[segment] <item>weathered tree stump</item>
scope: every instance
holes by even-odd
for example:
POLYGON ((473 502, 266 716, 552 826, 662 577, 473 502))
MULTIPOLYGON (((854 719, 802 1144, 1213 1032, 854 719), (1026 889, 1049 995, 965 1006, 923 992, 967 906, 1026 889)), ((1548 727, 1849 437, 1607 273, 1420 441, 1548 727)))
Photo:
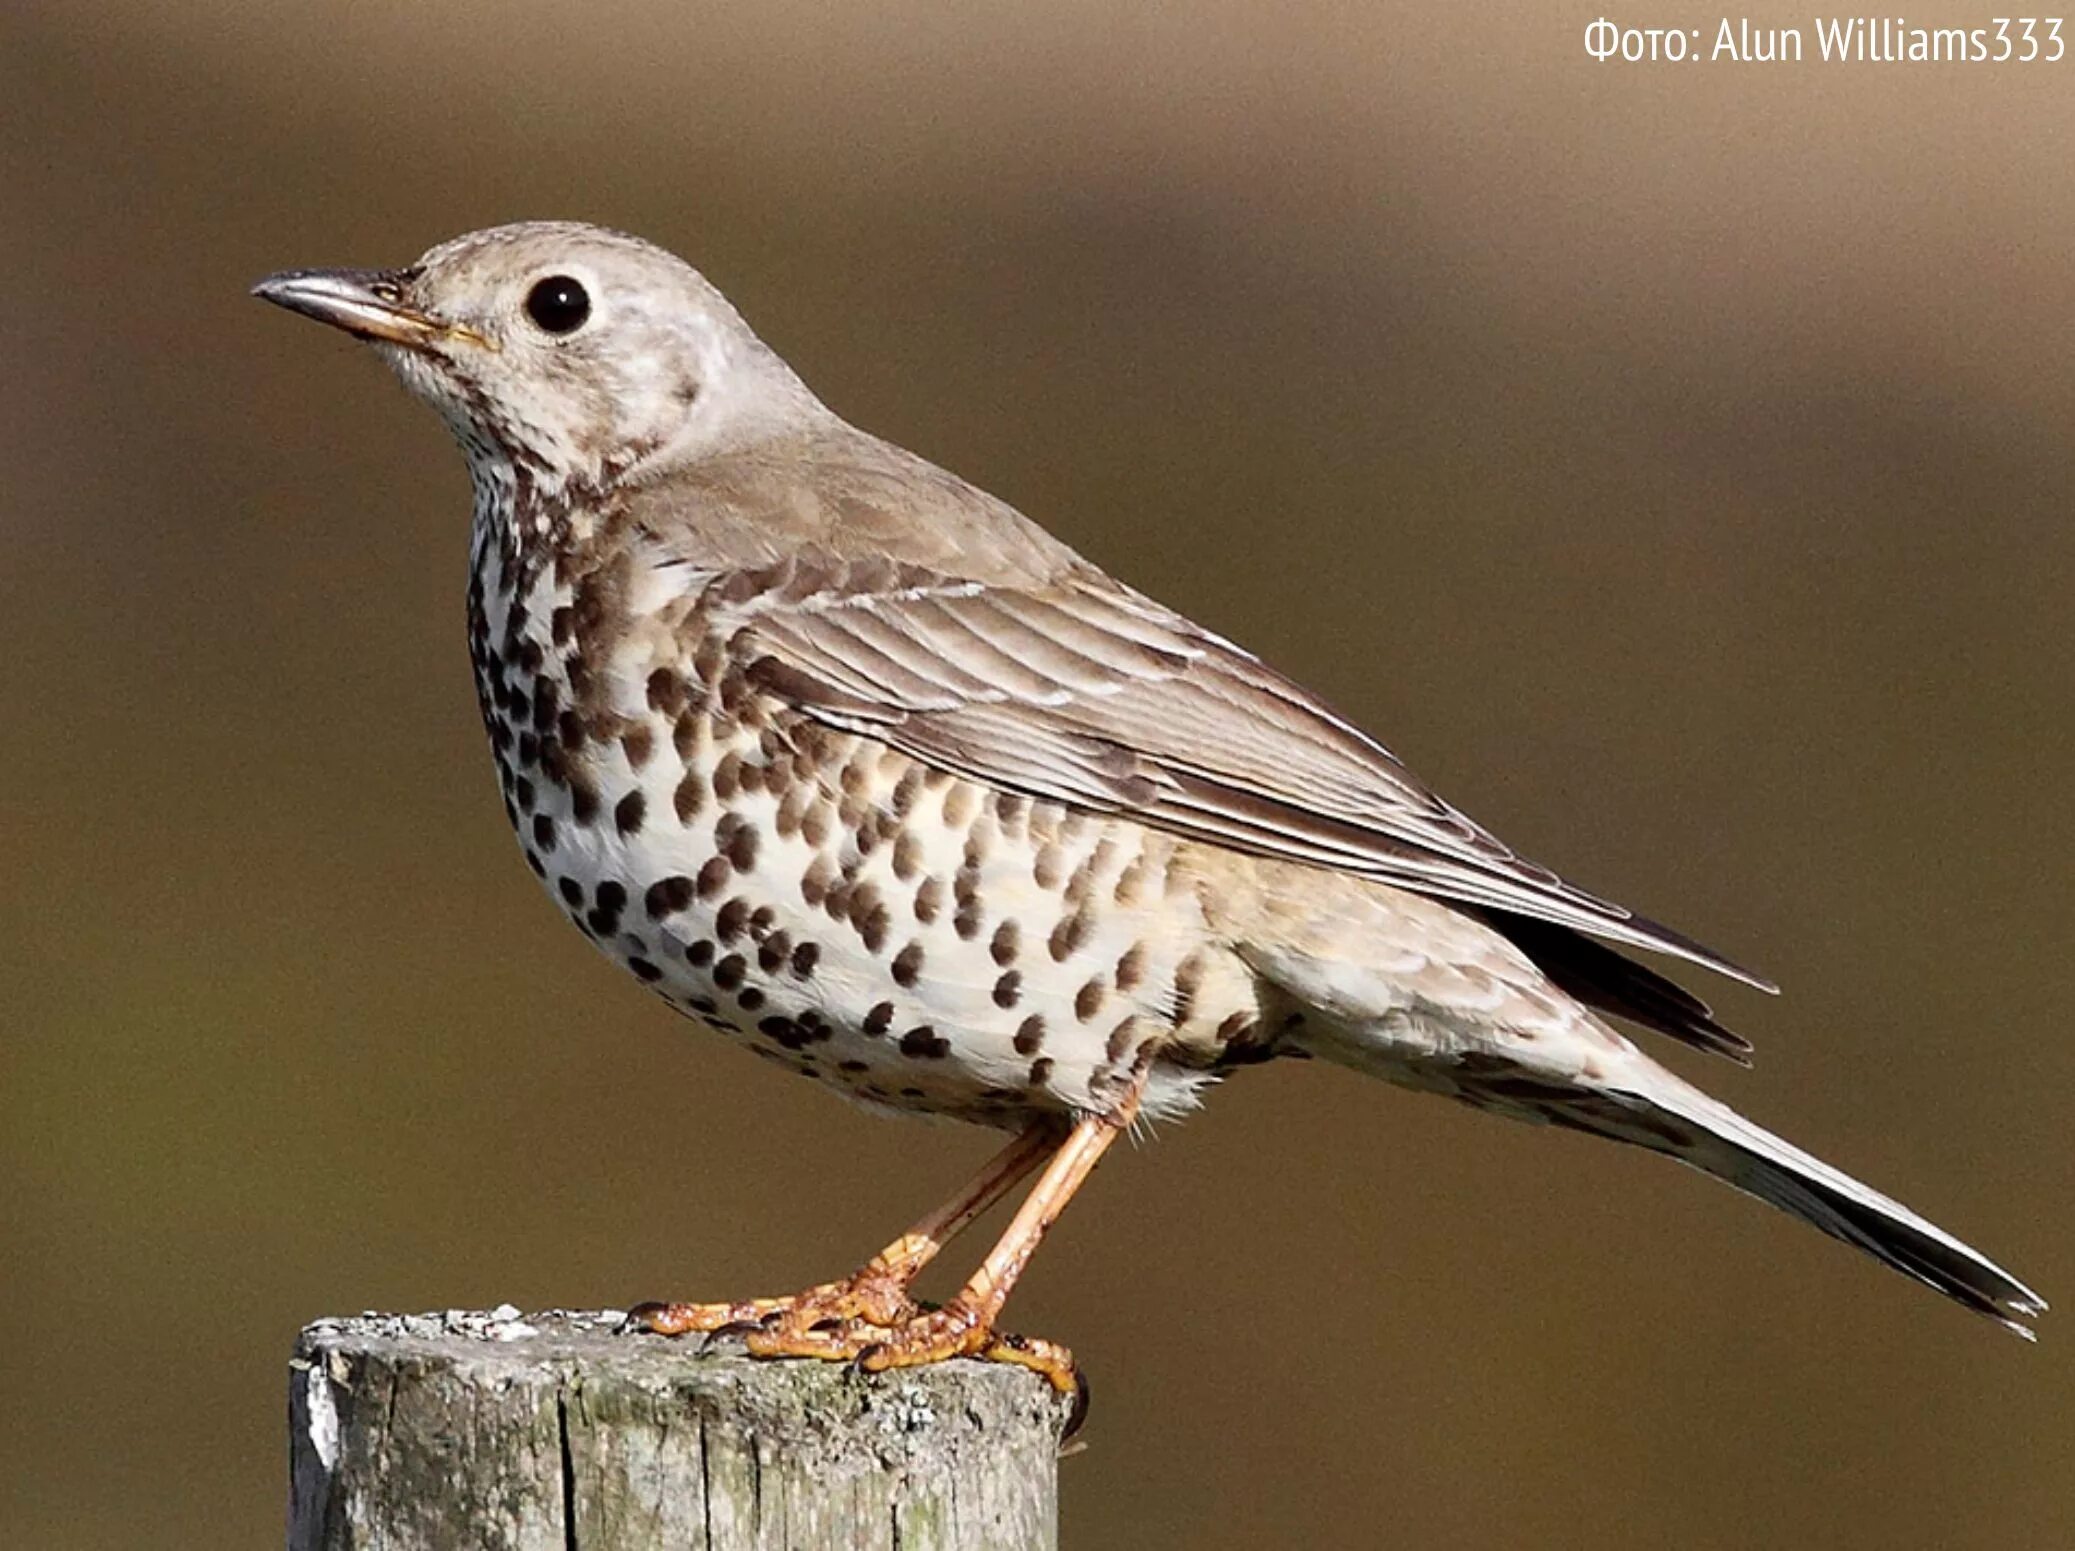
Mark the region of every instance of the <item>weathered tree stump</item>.
POLYGON ((817 1362, 755 1362, 726 1347, 700 1353, 697 1342, 618 1334, 616 1314, 520 1315, 508 1307, 491 1312, 324 1320, 303 1330, 291 1369, 289 1551, 448 1551, 657 1551, 661 1548, 778 1551, 1025 1551, 1056 1546, 1056 1464, 1069 1408, 1041 1378, 1011 1367, 963 1361, 878 1376, 817 1362))

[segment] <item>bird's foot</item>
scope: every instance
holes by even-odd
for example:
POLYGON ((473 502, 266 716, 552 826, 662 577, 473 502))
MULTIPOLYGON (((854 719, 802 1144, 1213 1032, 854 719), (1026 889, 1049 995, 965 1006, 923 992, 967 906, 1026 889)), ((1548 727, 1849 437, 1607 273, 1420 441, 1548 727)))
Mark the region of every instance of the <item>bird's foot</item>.
POLYGON ((805 1323, 790 1319, 768 1321, 745 1334, 745 1345, 751 1356, 809 1358, 827 1361, 851 1361, 870 1372, 925 1365, 963 1356, 1024 1367, 1045 1377, 1062 1394, 1083 1394, 1086 1387, 1068 1349, 1056 1343, 1000 1331, 957 1299, 940 1308, 913 1308, 896 1323, 860 1318, 805 1323))
POLYGON ((743 1329, 752 1337, 771 1335, 793 1338, 815 1335, 832 1326, 887 1332, 900 1326, 919 1311, 907 1294, 907 1278, 875 1261, 847 1279, 819 1285, 791 1295, 714 1303, 643 1303, 628 1312, 627 1326, 667 1336, 743 1329))

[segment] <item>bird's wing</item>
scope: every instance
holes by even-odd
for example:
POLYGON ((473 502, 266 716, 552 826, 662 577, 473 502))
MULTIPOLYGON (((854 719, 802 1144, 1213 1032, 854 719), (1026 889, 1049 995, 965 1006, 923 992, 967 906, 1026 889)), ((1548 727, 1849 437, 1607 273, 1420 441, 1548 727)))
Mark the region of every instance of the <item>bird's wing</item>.
POLYGON ((932 765, 1014 792, 1101 812, 1126 814, 1179 835, 1251 853, 1363 874, 1422 894, 1677 956, 1769 990, 1768 982, 1686 937, 1576 887, 1513 851, 1427 788, 1388 750, 1308 692, 1234 645, 1109 580, 1083 572, 1043 586, 988 585, 883 562, 795 559, 765 571, 738 573, 715 584, 754 680, 816 721, 876 737, 932 765))

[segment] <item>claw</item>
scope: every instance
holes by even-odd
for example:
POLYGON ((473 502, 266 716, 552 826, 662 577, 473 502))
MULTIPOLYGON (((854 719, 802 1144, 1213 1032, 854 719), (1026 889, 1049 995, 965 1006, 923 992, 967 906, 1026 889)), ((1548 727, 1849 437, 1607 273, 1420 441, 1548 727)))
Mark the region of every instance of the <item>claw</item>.
POLYGON ((657 1321, 667 1318, 671 1305, 652 1301, 638 1304, 627 1310, 616 1329, 616 1333, 624 1335, 640 1332, 668 1335, 683 1333, 677 1329, 659 1328, 657 1321))
POLYGON ((1061 1439, 1062 1446, 1071 1442, 1086 1423, 1092 1404, 1092 1387, 1084 1372, 1076 1366, 1074 1373, 1076 1384, 1074 1399, 1061 1439))

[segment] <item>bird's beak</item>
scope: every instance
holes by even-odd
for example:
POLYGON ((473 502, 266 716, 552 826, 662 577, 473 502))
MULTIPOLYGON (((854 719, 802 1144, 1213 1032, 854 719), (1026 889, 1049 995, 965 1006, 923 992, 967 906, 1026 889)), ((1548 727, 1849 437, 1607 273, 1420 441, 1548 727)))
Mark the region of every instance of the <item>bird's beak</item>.
POLYGON ((359 338, 384 342, 423 351, 458 339, 491 349, 490 342, 472 330, 404 304, 403 298, 408 277, 400 271, 340 268, 285 271, 265 278, 251 289, 254 296, 341 329, 359 338))

